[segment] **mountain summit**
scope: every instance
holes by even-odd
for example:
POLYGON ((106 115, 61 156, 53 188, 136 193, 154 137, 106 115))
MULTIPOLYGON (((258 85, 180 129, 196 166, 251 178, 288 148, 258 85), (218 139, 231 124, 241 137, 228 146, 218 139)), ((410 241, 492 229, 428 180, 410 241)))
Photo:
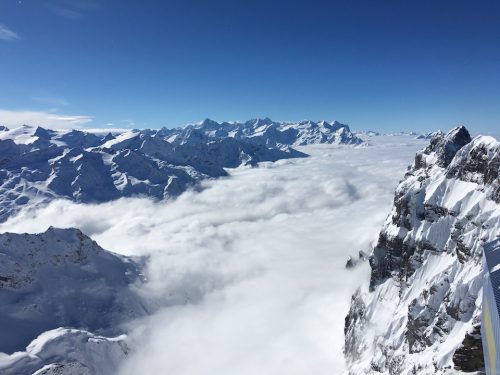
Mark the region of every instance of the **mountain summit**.
POLYGON ((500 225, 500 183, 498 178, 500 166, 500 142, 491 137, 481 136, 471 139, 465 127, 458 127, 446 134, 436 133, 427 147, 418 153, 395 192, 394 206, 380 233, 378 242, 370 258, 371 276, 369 291, 359 291, 353 296, 349 313, 345 321, 345 354, 353 374, 389 373, 394 374, 444 374, 451 370, 471 372, 480 370, 484 365, 480 329, 482 274, 482 256, 488 244, 497 238, 500 225))

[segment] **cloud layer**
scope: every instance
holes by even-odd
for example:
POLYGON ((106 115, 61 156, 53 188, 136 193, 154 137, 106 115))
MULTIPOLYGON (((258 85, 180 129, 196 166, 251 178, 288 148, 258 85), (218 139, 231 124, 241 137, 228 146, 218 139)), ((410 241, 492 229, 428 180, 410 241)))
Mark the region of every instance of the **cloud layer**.
POLYGON ((12 110, 0 109, 0 124, 12 128, 20 126, 24 124, 34 125, 38 125, 46 128, 57 129, 75 128, 84 126, 92 121, 92 117, 83 115, 69 115, 52 112, 27 110, 16 111, 12 110))
POLYGON ((372 148, 336 148, 332 146, 309 146, 305 149, 312 157, 263 165, 259 168, 235 170, 230 178, 207 182, 201 192, 187 192, 173 202, 155 203, 145 199, 125 199, 101 205, 86 206, 58 200, 45 208, 16 217, 0 226, 1 231, 40 232, 50 225, 62 227, 77 226, 105 248, 124 254, 149 255, 148 287, 141 291, 146 299, 158 309, 151 317, 129 324, 131 343, 135 350, 122 369, 122 374, 149 373, 190 374, 323 374, 340 373, 344 367, 342 352, 344 319, 351 294, 368 275, 367 265, 348 272, 344 267, 346 258, 374 242, 391 205, 394 187, 421 143, 404 137, 388 137, 372 148))
POLYGON ((18 34, 10 29, 6 26, 2 24, 0 24, 0 40, 7 41, 9 41, 19 39, 19 38, 18 34))

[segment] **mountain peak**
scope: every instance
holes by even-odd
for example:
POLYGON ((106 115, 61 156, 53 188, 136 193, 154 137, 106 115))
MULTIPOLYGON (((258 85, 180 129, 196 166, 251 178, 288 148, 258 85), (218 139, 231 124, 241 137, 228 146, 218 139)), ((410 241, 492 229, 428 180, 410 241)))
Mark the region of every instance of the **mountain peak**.
POLYGON ((199 122, 196 124, 202 127, 206 127, 210 126, 219 125, 218 122, 209 118, 206 118, 200 122, 199 122))
POLYGON ((459 147, 463 147, 463 146, 471 141, 470 133, 468 131, 465 126, 461 125, 449 131, 446 137, 449 141, 457 145, 462 145, 459 147))
POLYGON ((37 125, 34 135, 40 138, 48 138, 50 137, 49 132, 48 130, 42 127, 38 126, 37 125))
POLYGON ((500 143, 493 138, 480 136, 472 140, 466 128, 460 125, 446 134, 441 132, 434 135, 429 146, 416 154, 414 167, 410 169, 396 189, 393 208, 382 229, 370 260, 371 274, 369 292, 359 290, 353 297, 346 321, 344 353, 350 366, 356 369, 355 373, 371 373, 375 367, 378 373, 419 374, 448 374, 447 369, 454 369, 453 373, 474 372, 484 368, 480 326, 483 277, 483 254, 492 250, 492 242, 497 240, 498 234, 500 191, 498 179, 500 158, 500 143), (378 327, 375 334, 366 327, 378 327), (382 341, 373 338, 384 337, 382 341))
POLYGON ((273 121, 268 117, 264 117, 266 118, 253 118, 246 122, 247 124, 251 124, 255 126, 269 125, 273 123, 273 121))
POLYGON ((428 155, 435 152, 437 159, 437 164, 441 167, 447 167, 455 155, 462 147, 471 142, 471 138, 467 129, 463 126, 458 126, 447 133, 446 135, 441 132, 436 133, 431 140, 429 146, 422 152, 428 155))

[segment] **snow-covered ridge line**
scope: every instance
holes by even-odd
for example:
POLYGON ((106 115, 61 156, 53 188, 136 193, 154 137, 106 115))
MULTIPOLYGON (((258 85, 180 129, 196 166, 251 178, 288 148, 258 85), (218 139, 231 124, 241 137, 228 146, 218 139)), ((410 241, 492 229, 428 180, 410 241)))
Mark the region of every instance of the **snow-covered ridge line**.
MULTIPOLYGON (((0 253, 2 260, 0 264, 0 327, 2 334, 0 341, 0 352, 12 353, 23 349, 40 334, 46 331, 60 327, 69 327, 87 330, 101 334, 110 335, 120 334, 120 324, 141 316, 147 312, 143 302, 131 286, 143 283, 143 277, 141 273, 142 261, 123 256, 104 250, 95 242, 77 229, 58 229, 50 227, 46 232, 38 234, 25 234, 6 233, 0 234, 0 253)), ((0 358, 0 370, 5 362, 0 358)))
POLYGON ((371 277, 369 290, 361 290, 353 296, 345 327, 345 355, 353 374, 441 374, 477 371, 484 367, 480 330, 483 245, 500 237, 500 142, 491 137, 479 136, 472 140, 466 129, 460 126, 447 134, 435 133, 428 147, 416 154, 415 160, 396 190, 393 209, 382 229, 378 243, 370 259, 371 277))
POLYGON ((107 337, 94 334, 85 330, 78 329, 58 328, 41 334, 27 346, 26 350, 15 353, 7 357, 0 358, 0 372, 4 375, 17 375, 22 374, 31 375, 111 375, 116 373, 120 365, 127 357, 130 351, 126 341, 127 336, 107 337))
MULTIPOLYGON (((194 130, 206 137, 215 138, 233 138, 250 143, 264 145, 271 147, 297 146, 322 143, 359 145, 364 141, 358 137, 350 129, 348 125, 335 121, 330 122, 322 120, 317 122, 308 120, 296 122, 279 122, 266 118, 262 119, 258 118, 242 122, 235 121, 227 122, 218 122, 207 118, 200 122, 176 128, 144 129, 136 129, 132 130, 124 129, 78 129, 77 131, 103 136, 109 133, 115 135, 130 132, 142 132, 151 136, 166 137, 172 140, 185 137, 185 133, 194 130)), ((12 130, 0 125, 0 137, 19 137, 19 128, 12 130)), ((64 130, 51 131, 63 134, 69 132, 64 130)))
POLYGON ((203 180, 228 175, 224 168, 235 168, 242 165, 255 166, 258 162, 308 156, 286 145, 271 146, 228 137, 210 137, 192 128, 172 130, 166 129, 132 131, 121 133, 95 134, 76 130, 64 132, 25 125, 11 130, 5 128, 0 133, 0 222, 24 208, 46 203, 59 197, 87 203, 104 202, 128 196, 145 196, 155 199, 168 199, 176 196, 203 180))
POLYGON ((304 121, 296 124, 274 122, 268 119, 260 119, 239 123, 218 123, 208 119, 197 124, 175 129, 149 129, 102 133, 77 130, 59 131, 26 125, 13 129, 0 126, 0 222, 23 209, 47 203, 54 199, 63 198, 86 203, 105 202, 123 197, 144 196, 160 200, 175 197, 204 180, 228 175, 224 168, 234 168, 242 165, 255 166, 260 162, 307 156, 291 147, 315 143, 328 143, 357 145, 363 142, 351 132, 348 126, 338 123, 304 121))
POLYGON ((244 122, 218 122, 210 119, 206 119, 196 124, 189 124, 184 129, 195 129, 210 137, 232 137, 236 139, 243 140, 253 143, 276 147, 287 146, 298 146, 310 144, 326 143, 335 144, 348 144, 357 145, 362 143, 362 140, 352 133, 348 125, 337 122, 338 121, 328 122, 323 120, 316 122, 308 120, 297 122, 276 122, 268 118, 262 119, 254 119, 244 122))

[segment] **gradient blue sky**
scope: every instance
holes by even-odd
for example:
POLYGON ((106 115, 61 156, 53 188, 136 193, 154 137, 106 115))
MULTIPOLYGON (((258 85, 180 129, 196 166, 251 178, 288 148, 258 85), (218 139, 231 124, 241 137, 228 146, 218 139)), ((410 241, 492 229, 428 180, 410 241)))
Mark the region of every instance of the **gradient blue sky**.
POLYGON ((87 126, 144 127, 176 126, 210 117, 219 120, 241 120, 267 116, 275 120, 334 119, 350 124, 353 129, 430 131, 438 128, 447 129, 459 123, 465 124, 474 132, 499 133, 500 123, 500 1, 363 1, 187 0, 143 1, 109 0, 0 0, 0 123, 33 117, 48 122, 60 118, 87 126))

